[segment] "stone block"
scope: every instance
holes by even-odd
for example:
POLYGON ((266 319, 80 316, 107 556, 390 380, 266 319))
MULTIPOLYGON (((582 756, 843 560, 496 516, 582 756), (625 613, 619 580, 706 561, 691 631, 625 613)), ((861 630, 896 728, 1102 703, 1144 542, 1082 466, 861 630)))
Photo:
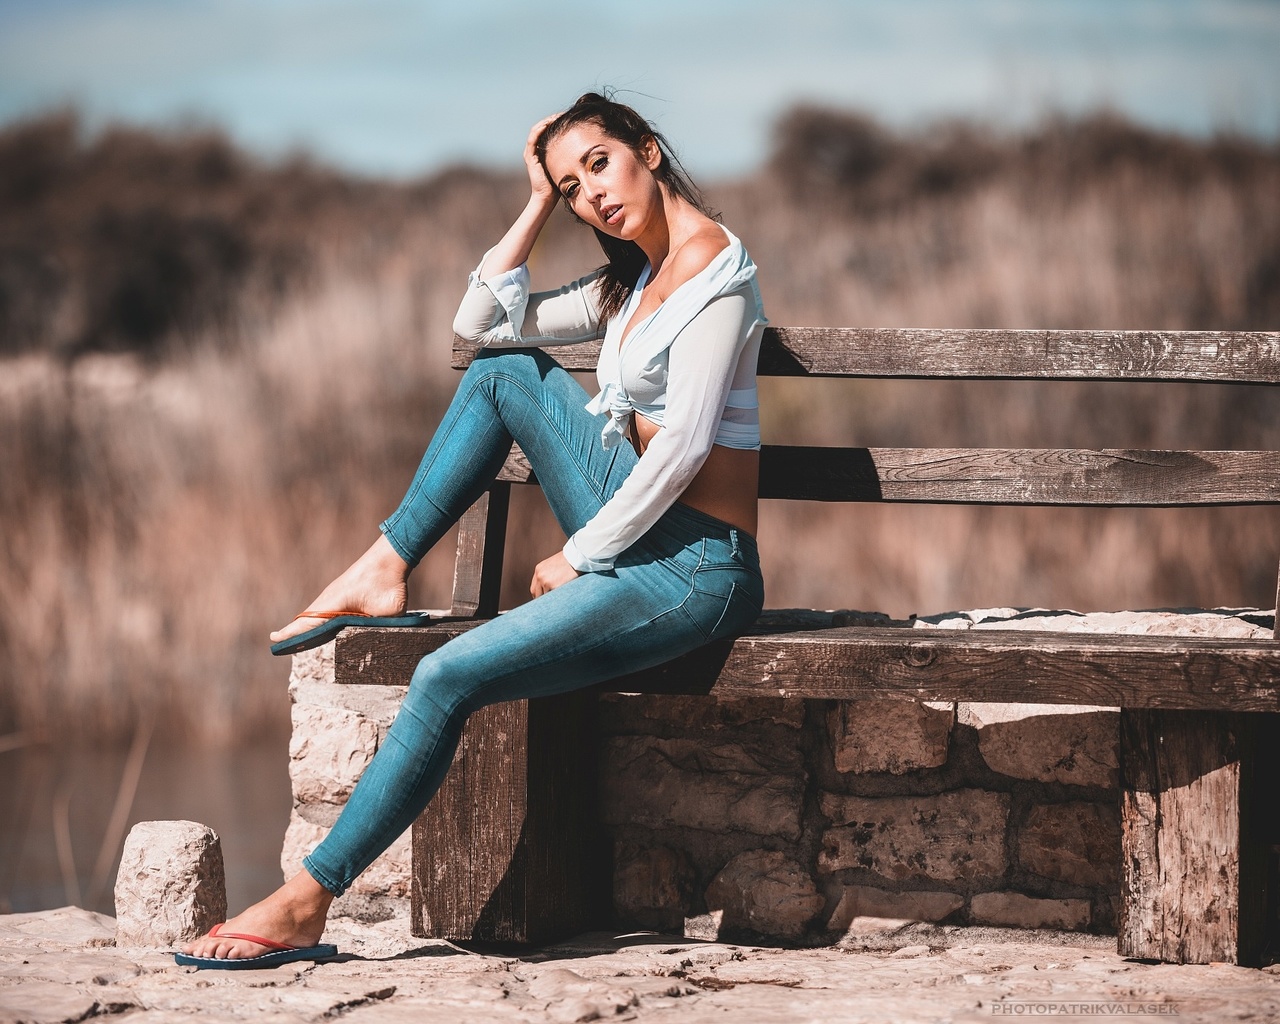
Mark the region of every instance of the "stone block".
POLYGON ((683 929, 683 937, 700 941, 715 942, 719 937, 723 919, 723 910, 718 910, 685 918, 683 929))
POLYGON ((822 795, 822 812, 837 826, 825 830, 818 868, 825 873, 861 867, 891 880, 911 878, 947 880, 1000 877, 1006 870, 1005 839, 1009 806, 1008 795, 971 789, 930 796, 871 798, 831 794, 822 795))
POLYGON ((809 873, 793 859, 780 851, 752 850, 735 856, 716 876, 706 890, 705 897, 708 910, 722 910, 721 935, 747 932, 793 940, 804 934, 825 903, 809 873))
POLYGON ((616 913, 623 922, 633 926, 660 931, 680 931, 691 904, 694 890, 694 868, 686 852, 663 846, 640 849, 622 846, 616 853, 614 863, 613 899, 616 913))
POLYGON ((343 803, 350 795, 357 781, 376 753, 379 741, 378 725, 357 712, 343 708, 297 703, 291 708, 292 730, 289 748, 291 776, 295 803, 343 803))
POLYGON ((955 716, 954 705, 947 703, 888 700, 842 701, 828 714, 828 726, 836 769, 840 772, 885 772, 896 774, 943 765, 948 757, 949 738, 955 716))
POLYGON ((169 948, 202 935, 227 917, 224 866, 219 836, 207 826, 191 821, 152 821, 137 823, 126 837, 115 887, 116 939, 118 946, 169 948))
POLYGON ((1031 704, 998 704, 977 703, 959 705, 959 722, 977 729, 980 755, 994 771, 1019 779, 1115 788, 1118 783, 1119 712, 1116 708, 1031 704))
POLYGON ((296 688, 310 683, 331 684, 335 683, 334 646, 331 642, 317 648, 291 655, 289 689, 292 697, 296 688))
POLYGON ((889 919, 899 921, 939 922, 964 906, 964 898, 956 893, 937 891, 916 891, 894 892, 865 885, 846 885, 841 888, 837 906, 827 921, 827 930, 844 932, 849 929, 856 918, 889 919))
POLYGON ((737 743, 708 744, 704 741, 640 736, 611 737, 604 747, 599 786, 602 821, 614 825, 639 825, 652 828, 685 827, 716 832, 741 831, 759 835, 780 835, 794 840, 800 836, 805 777, 798 748, 752 749, 737 743))
POLYGON ((977 924, 1024 928, 1046 928, 1078 931, 1087 927, 1090 920, 1090 902, 1082 899, 1040 899, 1013 892, 992 892, 975 895, 970 902, 971 923, 977 924))
POLYGON ((1018 863, 1024 868, 1043 877, 1087 887, 1118 886, 1121 857, 1121 835, 1118 807, 1078 801, 1068 803, 1035 805, 1030 811, 1018 834, 1016 845, 1018 863))

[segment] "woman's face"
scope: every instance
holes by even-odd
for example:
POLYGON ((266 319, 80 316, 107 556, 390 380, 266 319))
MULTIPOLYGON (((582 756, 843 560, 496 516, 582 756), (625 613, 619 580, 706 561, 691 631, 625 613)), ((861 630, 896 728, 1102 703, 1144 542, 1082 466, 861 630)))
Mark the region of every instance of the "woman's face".
POLYGON ((546 147, 545 164, 550 179, 578 217, 588 224, 616 237, 633 240, 642 234, 661 202, 661 190, 653 173, 662 159, 655 140, 648 139, 639 153, 624 143, 608 135, 597 125, 587 122, 573 126, 554 138, 546 147))

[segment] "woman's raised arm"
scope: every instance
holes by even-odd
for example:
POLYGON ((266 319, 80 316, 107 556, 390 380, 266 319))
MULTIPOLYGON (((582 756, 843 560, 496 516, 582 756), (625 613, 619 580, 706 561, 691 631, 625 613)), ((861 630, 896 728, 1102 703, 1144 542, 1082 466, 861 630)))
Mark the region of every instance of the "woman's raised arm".
POLYGON ((541 231, 559 199, 558 194, 549 181, 535 152, 535 145, 540 133, 559 115, 553 115, 537 122, 532 128, 527 139, 523 156, 530 182, 531 194, 527 205, 499 242, 489 251, 480 269, 480 277, 487 279, 514 269, 526 262, 541 231))

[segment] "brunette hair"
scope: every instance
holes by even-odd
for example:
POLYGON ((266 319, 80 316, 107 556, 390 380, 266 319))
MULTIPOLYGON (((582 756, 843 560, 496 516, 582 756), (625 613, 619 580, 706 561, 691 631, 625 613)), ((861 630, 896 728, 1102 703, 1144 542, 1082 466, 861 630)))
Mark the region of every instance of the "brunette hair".
MULTIPOLYGON (((672 154, 672 148, 663 135, 631 107, 593 91, 579 97, 574 104, 549 123, 535 142, 536 154, 546 174, 546 151, 549 143, 566 131, 580 124, 592 123, 611 138, 626 145, 638 154, 646 141, 652 138, 658 146, 662 159, 653 174, 667 191, 685 200, 706 215, 714 217, 701 192, 672 154)), ((611 236, 597 228, 593 228, 607 261, 600 269, 600 313, 603 320, 617 314, 633 289, 648 259, 637 243, 611 236)))

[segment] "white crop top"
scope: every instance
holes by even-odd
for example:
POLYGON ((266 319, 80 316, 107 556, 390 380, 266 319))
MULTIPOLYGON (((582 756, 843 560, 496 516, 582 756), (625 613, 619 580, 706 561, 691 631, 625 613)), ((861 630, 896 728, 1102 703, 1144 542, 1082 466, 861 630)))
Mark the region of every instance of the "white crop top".
POLYGON ((623 441, 633 411, 661 426, 630 475, 598 513, 566 542, 563 554, 578 572, 609 570, 616 557, 652 526, 693 480, 714 444, 743 449, 760 448, 756 366, 765 319, 756 278, 756 268, 739 240, 724 228, 729 244, 703 270, 677 288, 652 315, 634 325, 620 346, 621 335, 639 303, 651 271, 647 265, 621 311, 608 324, 600 324, 596 272, 554 291, 531 293, 526 265, 486 280, 480 278, 484 262, 472 274, 454 322, 454 332, 485 347, 531 347, 582 342, 605 336, 596 372, 600 391, 586 406, 590 412, 609 415, 602 430, 602 445, 610 449, 623 441))

